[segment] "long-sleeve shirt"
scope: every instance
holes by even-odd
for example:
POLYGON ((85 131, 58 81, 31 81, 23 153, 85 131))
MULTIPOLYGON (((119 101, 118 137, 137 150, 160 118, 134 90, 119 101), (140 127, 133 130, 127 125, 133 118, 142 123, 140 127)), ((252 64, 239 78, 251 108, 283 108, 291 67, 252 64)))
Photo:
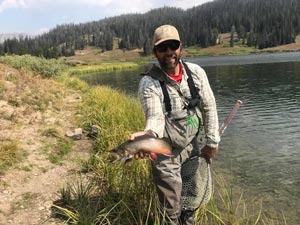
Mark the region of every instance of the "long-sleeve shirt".
MULTIPOLYGON (((216 104, 214 95, 212 91, 205 72, 201 67, 195 64, 186 62, 192 73, 192 77, 200 97, 200 102, 198 106, 202 115, 203 123, 205 131, 206 145, 213 147, 217 147, 220 140, 218 118, 216 104)), ((163 137, 165 126, 165 116, 166 112, 164 102, 164 97, 161 86, 158 80, 153 78, 150 76, 144 76, 140 81, 138 94, 139 94, 140 101, 146 117, 146 125, 145 130, 153 130, 159 137, 163 137)), ((187 81, 188 76, 183 66, 183 76, 180 84, 173 80, 164 72, 163 72, 168 81, 166 85, 170 98, 172 109, 172 111, 178 111, 183 109, 185 105, 177 90, 172 86, 178 85, 182 94, 188 99, 192 98, 187 81)))

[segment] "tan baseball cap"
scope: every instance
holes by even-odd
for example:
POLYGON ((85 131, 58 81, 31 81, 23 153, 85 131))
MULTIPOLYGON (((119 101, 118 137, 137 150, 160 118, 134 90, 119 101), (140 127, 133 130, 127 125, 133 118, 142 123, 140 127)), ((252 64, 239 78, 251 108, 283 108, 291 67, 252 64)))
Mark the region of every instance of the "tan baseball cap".
POLYGON ((170 25, 162 25, 156 29, 154 33, 153 40, 154 46, 156 46, 161 43, 168 40, 175 40, 180 41, 180 39, 179 34, 177 30, 174 26, 170 25))

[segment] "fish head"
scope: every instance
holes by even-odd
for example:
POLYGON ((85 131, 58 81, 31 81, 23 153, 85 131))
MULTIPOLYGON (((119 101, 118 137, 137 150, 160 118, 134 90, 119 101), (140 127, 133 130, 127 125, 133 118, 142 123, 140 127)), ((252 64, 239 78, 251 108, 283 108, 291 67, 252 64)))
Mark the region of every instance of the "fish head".
POLYGON ((133 156, 131 155, 130 155, 128 150, 127 149, 120 146, 119 146, 111 150, 110 151, 110 152, 114 158, 111 162, 114 163, 120 161, 126 161, 126 160, 131 158, 133 156))

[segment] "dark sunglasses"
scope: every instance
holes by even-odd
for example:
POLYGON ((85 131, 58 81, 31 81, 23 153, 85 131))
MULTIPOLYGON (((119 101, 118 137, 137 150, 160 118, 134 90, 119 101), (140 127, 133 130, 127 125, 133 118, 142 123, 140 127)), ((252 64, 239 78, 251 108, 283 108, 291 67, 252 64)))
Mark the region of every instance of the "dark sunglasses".
POLYGON ((157 50, 159 52, 166 52, 169 47, 172 51, 178 50, 177 49, 179 48, 180 44, 180 42, 178 41, 169 41, 171 42, 167 42, 159 44, 160 45, 155 46, 155 50, 157 50))

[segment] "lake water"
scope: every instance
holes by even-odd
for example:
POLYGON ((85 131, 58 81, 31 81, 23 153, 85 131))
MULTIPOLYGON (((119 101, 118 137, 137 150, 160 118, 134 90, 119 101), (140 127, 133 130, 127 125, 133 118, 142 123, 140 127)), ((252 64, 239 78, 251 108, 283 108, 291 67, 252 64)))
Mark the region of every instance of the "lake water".
MULTIPOLYGON (((251 201, 262 200, 264 210, 268 211, 269 216, 272 217, 273 210, 284 213, 288 225, 300 225, 300 219, 300 52, 293 53, 271 54, 244 56, 230 56, 195 58, 186 60, 199 64, 205 69, 216 98, 219 114, 220 123, 225 119, 237 99, 241 99, 244 103, 225 132, 220 145, 220 151, 213 163, 216 173, 220 172, 232 177, 231 186, 236 187, 243 190, 245 198, 251 201)), ((136 74, 140 71, 125 71, 87 76, 82 78, 92 85, 109 85, 133 96, 137 96, 137 88, 140 77, 136 74)))

